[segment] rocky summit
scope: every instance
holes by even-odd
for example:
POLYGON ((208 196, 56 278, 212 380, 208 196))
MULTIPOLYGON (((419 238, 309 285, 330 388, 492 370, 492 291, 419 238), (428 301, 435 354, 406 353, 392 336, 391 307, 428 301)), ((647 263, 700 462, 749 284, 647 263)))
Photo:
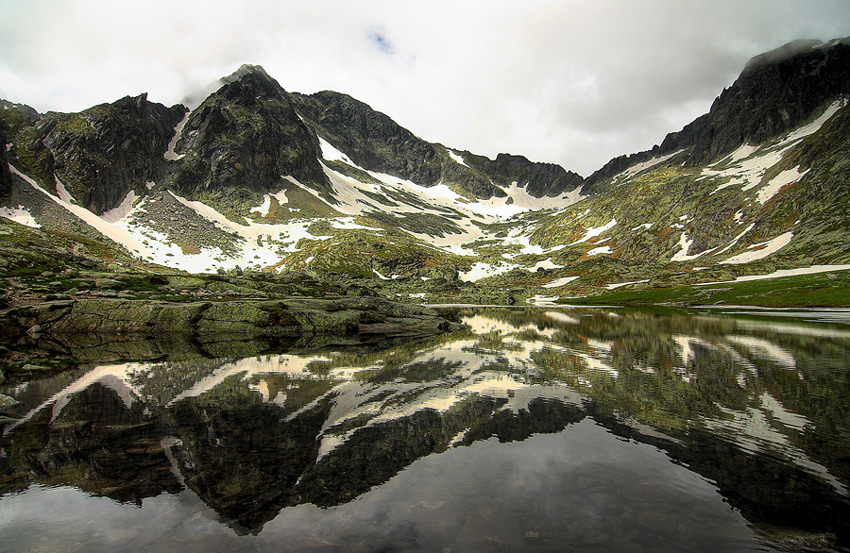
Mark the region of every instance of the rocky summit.
POLYGON ((247 65, 217 83, 212 92, 171 108, 151 102, 144 93, 75 113, 42 113, 5 99, 0 107, 4 147, 0 153, 1 276, 8 282, 4 302, 12 306, 103 292, 99 285, 85 285, 79 274, 117 275, 134 286, 112 286, 116 293, 137 294, 139 285, 157 288, 156 296, 194 301, 219 278, 238 278, 251 283, 241 288, 271 301, 267 279, 295 275, 344 290, 365 290, 411 303, 486 303, 611 301, 848 305, 846 270, 850 268, 848 196, 850 172, 850 38, 827 42, 799 41, 751 59, 733 85, 720 93, 708 112, 647 151, 615 158, 586 179, 556 164, 535 162, 517 154, 500 154, 495 159, 421 139, 383 113, 343 93, 328 91, 307 95, 287 91, 260 67, 247 65), (746 282, 768 280, 775 291, 768 295, 746 287, 746 282))

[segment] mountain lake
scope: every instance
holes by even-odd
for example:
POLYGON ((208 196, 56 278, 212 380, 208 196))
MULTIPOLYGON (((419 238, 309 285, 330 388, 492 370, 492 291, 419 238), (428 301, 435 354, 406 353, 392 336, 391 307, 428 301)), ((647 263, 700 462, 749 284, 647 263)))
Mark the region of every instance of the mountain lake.
POLYGON ((528 551, 627 552, 850 551, 850 310, 664 309, 458 306, 440 308, 468 329, 427 340, 380 349, 325 346, 239 356, 155 355, 157 344, 68 354, 77 361, 67 371, 11 377, 0 386, 5 402, 0 454, 0 549, 9 552, 143 551, 446 552, 528 551))

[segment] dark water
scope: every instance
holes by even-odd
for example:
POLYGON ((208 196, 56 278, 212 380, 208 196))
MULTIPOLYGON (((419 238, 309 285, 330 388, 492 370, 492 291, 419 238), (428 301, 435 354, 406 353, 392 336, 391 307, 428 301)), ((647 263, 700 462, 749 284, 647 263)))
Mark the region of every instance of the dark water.
POLYGON ((0 439, 0 551, 313 551, 318 552, 459 551, 850 551, 850 330, 846 312, 744 313, 538 308, 478 308, 455 311, 471 330, 430 341, 379 351, 328 349, 225 359, 190 358, 85 364, 58 374, 7 381, 0 390, 21 403, 1 410, 10 416, 0 439))

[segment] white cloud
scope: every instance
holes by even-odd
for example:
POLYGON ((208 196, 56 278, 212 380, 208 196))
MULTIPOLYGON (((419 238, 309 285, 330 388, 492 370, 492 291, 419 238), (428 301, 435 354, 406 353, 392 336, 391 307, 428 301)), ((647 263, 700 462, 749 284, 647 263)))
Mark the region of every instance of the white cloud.
POLYGON ((133 3, 108 1, 0 0, 0 97, 30 104, 40 110, 73 111, 147 90, 150 99, 170 105, 245 63, 261 64, 285 89, 309 93, 324 89, 343 91, 373 106, 423 138, 492 157, 501 152, 520 154, 536 160, 556 162, 586 175, 612 157, 646 149, 706 111, 717 94, 732 82, 750 57, 797 38, 826 39, 850 35, 850 4, 844 0, 771 0, 695 2, 672 0, 619 1, 615 0, 433 1, 425 3, 372 0, 328 0, 298 1, 246 0, 236 4, 219 0, 133 3))

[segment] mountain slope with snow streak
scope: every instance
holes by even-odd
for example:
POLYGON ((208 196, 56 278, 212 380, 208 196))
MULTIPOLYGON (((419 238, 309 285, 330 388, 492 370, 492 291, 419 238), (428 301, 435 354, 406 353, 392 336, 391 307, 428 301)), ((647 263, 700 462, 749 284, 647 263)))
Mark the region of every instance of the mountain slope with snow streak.
POLYGON ((168 108, 148 103, 144 95, 74 114, 20 114, 7 154, 13 168, 13 192, 0 201, 0 214, 30 226, 69 232, 84 227, 102 240, 114 242, 140 261, 194 273, 238 271, 296 271, 373 288, 386 293, 433 301, 508 302, 558 293, 562 298, 624 287, 648 288, 726 282, 817 267, 842 267, 850 264, 847 154, 850 150, 850 41, 838 40, 779 58, 756 58, 708 112, 649 151, 614 159, 586 180, 558 166, 503 153, 492 160, 461 149, 426 142, 362 102, 333 91, 309 95, 287 92, 259 66, 244 66, 183 106, 168 108), (85 183, 86 166, 113 147, 114 137, 103 143, 116 113, 130 113, 156 140, 150 158, 109 167, 131 167, 113 191, 102 178, 92 179, 94 197, 85 183), (53 204, 50 217, 29 200, 53 204), (56 208, 73 224, 56 226, 56 208), (73 144, 74 148, 56 148, 58 142, 73 144))

